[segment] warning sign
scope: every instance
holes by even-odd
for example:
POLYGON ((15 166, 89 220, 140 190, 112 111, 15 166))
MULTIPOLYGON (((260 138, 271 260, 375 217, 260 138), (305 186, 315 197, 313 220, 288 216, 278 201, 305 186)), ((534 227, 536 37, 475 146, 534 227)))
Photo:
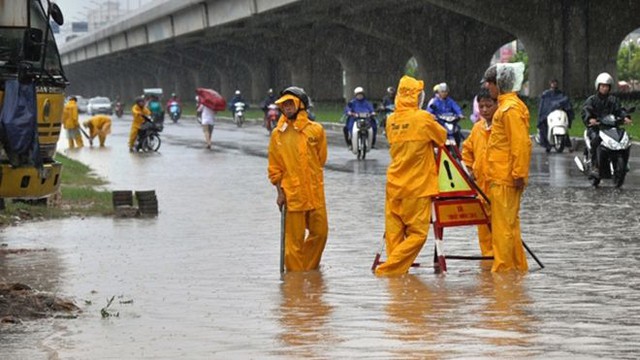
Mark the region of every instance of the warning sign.
POLYGON ((467 198, 467 199, 434 201, 434 206, 436 217, 436 225, 439 227, 445 227, 480 224, 489 224, 489 219, 481 201, 475 198, 467 198))
POLYGON ((438 156, 438 167, 439 193, 438 197, 449 197, 472 196, 478 195, 469 182, 468 178, 457 161, 453 159, 449 150, 443 147, 439 149, 438 156))

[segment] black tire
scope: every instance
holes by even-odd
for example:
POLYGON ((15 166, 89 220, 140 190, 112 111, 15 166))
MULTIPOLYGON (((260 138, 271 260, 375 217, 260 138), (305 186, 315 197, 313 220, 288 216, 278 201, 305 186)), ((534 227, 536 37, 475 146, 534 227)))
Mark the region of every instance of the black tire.
POLYGON ((565 135, 554 135, 555 141, 554 147, 557 153, 561 153, 564 151, 565 145, 565 135))
POLYGON ((161 142, 161 141, 160 137, 156 134, 150 134, 145 140, 145 149, 149 151, 156 151, 160 148, 161 142))
POLYGON ((361 139, 362 143, 362 159, 363 161, 366 157, 367 149, 367 144, 366 139, 364 135, 363 134, 361 139))

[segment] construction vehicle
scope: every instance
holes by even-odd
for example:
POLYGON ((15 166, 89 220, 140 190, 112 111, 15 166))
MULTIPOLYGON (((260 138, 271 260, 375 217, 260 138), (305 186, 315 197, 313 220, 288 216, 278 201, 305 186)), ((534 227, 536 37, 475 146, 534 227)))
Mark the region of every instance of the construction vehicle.
POLYGON ((51 23, 62 25, 64 21, 59 7, 48 0, 11 0, 0 2, 0 198, 40 199, 57 192, 59 188, 62 165, 55 161, 56 146, 61 132, 61 121, 64 103, 64 91, 68 83, 63 71, 58 50, 53 34, 51 23))

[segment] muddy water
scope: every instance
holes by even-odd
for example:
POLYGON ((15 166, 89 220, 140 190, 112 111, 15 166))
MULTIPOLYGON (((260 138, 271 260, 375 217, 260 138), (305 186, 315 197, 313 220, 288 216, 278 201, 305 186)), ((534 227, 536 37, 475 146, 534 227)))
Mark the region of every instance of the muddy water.
MULTIPOLYGON (((216 129, 213 152, 205 150, 200 131, 193 123, 167 124, 160 154, 129 155, 124 145, 128 123, 117 121, 107 149, 85 149, 67 154, 91 165, 111 182, 109 189, 157 190, 161 214, 156 219, 71 219, 32 224, 4 230, 0 239, 11 247, 48 248, 43 252, 8 256, 0 262, 0 276, 72 297, 84 310, 77 320, 50 319, 19 326, 0 326, 0 358, 122 359, 339 358, 369 357, 376 358, 522 357, 635 358, 640 331, 639 278, 640 189, 635 171, 623 191, 590 188, 572 169, 570 155, 538 154, 532 164, 532 183, 524 196, 522 214, 523 237, 547 267, 541 271, 530 257, 531 272, 525 275, 494 275, 487 271, 489 264, 449 260, 449 273, 442 277, 426 266, 398 279, 376 279, 369 270, 383 231, 384 169, 389 160, 384 150, 374 151, 366 162, 358 162, 340 146, 331 146, 325 181, 329 214, 330 233, 321 272, 278 274, 279 215, 274 204, 275 192, 266 180, 264 150, 267 138, 257 127, 237 130, 223 124, 216 129), (102 319, 99 311, 113 295, 115 299, 109 310, 120 316, 102 319)), ((445 248, 448 254, 471 255, 478 254, 474 228, 446 229, 445 248)), ((427 265, 432 258, 432 234, 419 260, 427 265)))

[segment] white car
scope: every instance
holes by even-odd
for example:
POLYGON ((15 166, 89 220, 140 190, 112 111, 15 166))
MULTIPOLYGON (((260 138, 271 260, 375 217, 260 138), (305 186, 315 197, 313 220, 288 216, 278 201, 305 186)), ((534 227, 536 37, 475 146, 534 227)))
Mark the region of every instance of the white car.
POLYGON ((87 108, 87 112, 89 115, 102 114, 113 115, 113 110, 111 102, 109 98, 105 97, 95 97, 90 99, 87 108))

